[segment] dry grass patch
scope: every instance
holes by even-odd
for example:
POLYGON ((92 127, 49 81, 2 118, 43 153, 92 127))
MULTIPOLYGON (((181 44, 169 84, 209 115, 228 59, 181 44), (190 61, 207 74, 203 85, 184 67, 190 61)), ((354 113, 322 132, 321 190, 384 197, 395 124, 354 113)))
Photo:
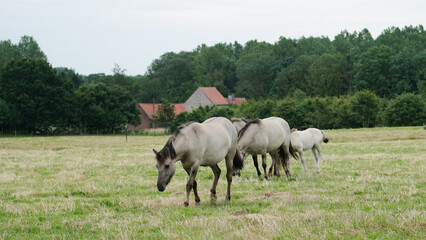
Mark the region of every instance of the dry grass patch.
POLYGON ((420 128, 380 128, 374 129, 333 130, 326 131, 330 139, 329 144, 323 144, 324 155, 319 175, 315 171, 315 161, 311 152, 306 152, 307 175, 299 161, 293 161, 291 165, 292 179, 272 178, 268 181, 257 177, 251 158, 246 163, 241 178, 234 178, 231 192, 232 202, 225 202, 226 189, 225 166, 221 163, 222 174, 218 186, 217 201, 210 201, 210 190, 213 179, 211 168, 201 168, 197 179, 201 200, 200 206, 196 207, 192 193, 189 208, 183 208, 184 194, 187 175, 178 163, 176 174, 164 193, 160 193, 156 188, 157 173, 152 148, 161 149, 168 137, 129 136, 126 144, 124 136, 92 136, 0 138, 0 238, 9 239, 57 238, 76 239, 282 239, 367 238, 426 239, 425 200, 426 132, 420 128))

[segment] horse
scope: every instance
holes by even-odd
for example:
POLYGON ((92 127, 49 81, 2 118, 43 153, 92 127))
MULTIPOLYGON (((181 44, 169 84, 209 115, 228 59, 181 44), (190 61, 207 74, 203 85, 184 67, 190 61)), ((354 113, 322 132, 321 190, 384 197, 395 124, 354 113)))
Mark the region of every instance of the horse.
MULTIPOLYGON (((269 178, 266 172, 266 153, 272 153, 271 156, 278 155, 273 158, 273 164, 275 167, 277 177, 280 176, 279 171, 279 161, 274 161, 274 159, 280 158, 287 177, 292 177, 289 170, 290 160, 290 129, 288 124, 284 119, 276 117, 272 117, 264 119, 257 119, 249 121, 238 133, 237 148, 237 152, 234 157, 244 161, 250 153, 253 156, 261 153, 262 159, 262 164, 264 171, 264 175, 265 179, 269 178)), ((268 171, 272 173, 272 166, 268 171)), ((241 168, 235 168, 238 170, 241 168)))
MULTIPOLYGON (((321 142, 327 143, 329 140, 323 131, 316 128, 309 128, 303 131, 299 131, 296 129, 292 129, 290 135, 291 147, 293 151, 298 153, 306 174, 307 170, 303 156, 303 152, 307 150, 311 149, 315 158, 316 162, 316 169, 319 174, 320 170, 320 162, 322 157, 321 142)), ((297 154, 295 158, 297 159, 297 154)))
MULTIPOLYGON (((248 123, 252 120, 249 119, 239 118, 231 118, 231 122, 232 122, 237 131, 237 133, 248 123)), ((261 175, 261 171, 260 173, 259 167, 257 155, 252 155, 253 163, 256 169, 257 173, 257 174, 260 178, 261 175)), ((270 152, 270 155, 273 160, 273 165, 275 161, 275 157, 277 156, 277 151, 272 151, 274 152, 270 152)), ((234 175, 241 176, 240 171, 241 173, 240 169, 234 169, 234 175)), ((264 169, 266 167, 265 165, 264 169)))
POLYGON ((221 172, 218 163, 225 159, 227 172, 226 176, 228 185, 226 198, 229 202, 231 198, 230 194, 233 166, 241 167, 243 163, 234 157, 236 152, 237 137, 237 133, 230 120, 222 117, 216 117, 205 120, 203 123, 192 122, 179 126, 159 152, 153 149, 157 162, 156 166, 158 173, 157 187, 160 192, 163 192, 173 176, 175 172, 175 163, 180 160, 189 177, 186 187, 186 199, 184 203, 185 208, 189 205, 189 196, 192 188, 194 191, 196 205, 200 205, 200 200, 197 189, 197 183, 195 179, 200 166, 211 167, 214 174, 214 178, 213 185, 211 189, 211 196, 212 200, 216 200, 216 188, 221 172))

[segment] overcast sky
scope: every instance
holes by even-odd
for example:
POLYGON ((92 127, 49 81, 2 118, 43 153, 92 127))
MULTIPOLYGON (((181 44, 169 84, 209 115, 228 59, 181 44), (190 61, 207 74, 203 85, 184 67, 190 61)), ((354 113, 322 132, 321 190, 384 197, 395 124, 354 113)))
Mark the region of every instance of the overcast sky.
POLYGON ((144 74, 152 61, 167 52, 191 51, 201 44, 213 45, 217 43, 228 43, 236 41, 242 44, 254 39, 271 43, 278 41, 280 36, 295 38, 314 36, 327 36, 331 39, 345 29, 351 32, 367 28, 375 38, 385 29, 391 26, 401 27, 426 23, 426 0, 294 0, 290 1, 286 0, 161 0, 0 0, 0 40, 10 40, 17 45, 22 35, 33 36, 54 67, 69 67, 81 74, 102 73, 111 74, 115 63, 126 70, 127 75, 144 74))

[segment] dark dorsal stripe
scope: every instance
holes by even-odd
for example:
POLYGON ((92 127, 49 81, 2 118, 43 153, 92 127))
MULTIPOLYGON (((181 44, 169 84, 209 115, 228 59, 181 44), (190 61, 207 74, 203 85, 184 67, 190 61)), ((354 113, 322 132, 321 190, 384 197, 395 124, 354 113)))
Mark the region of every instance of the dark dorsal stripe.
POLYGON ((251 126, 249 125, 256 124, 260 125, 261 123, 261 119, 256 118, 256 119, 250 121, 240 130, 238 134, 238 138, 242 137, 245 132, 245 131, 251 126))

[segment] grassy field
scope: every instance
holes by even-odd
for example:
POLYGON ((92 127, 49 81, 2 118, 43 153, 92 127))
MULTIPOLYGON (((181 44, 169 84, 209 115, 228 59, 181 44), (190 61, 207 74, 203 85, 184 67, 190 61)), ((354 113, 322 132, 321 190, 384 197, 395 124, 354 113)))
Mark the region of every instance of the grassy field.
POLYGON ((129 136, 127 144, 124 136, 6 137, 0 138, 0 239, 216 239, 314 239, 335 238, 422 239, 426 238, 425 194, 426 186, 426 131, 418 127, 408 128, 385 128, 326 131, 331 142, 322 145, 324 154, 320 174, 315 173, 315 163, 312 153, 306 152, 308 174, 304 173, 301 163, 294 160, 291 165, 292 179, 273 178, 268 181, 257 178, 250 156, 246 162, 241 178, 234 178, 231 192, 232 202, 225 202, 226 189, 225 166, 221 163, 222 174, 218 186, 218 202, 211 202, 209 192, 213 179, 211 168, 201 168, 197 177, 202 205, 196 207, 192 193, 189 208, 183 208, 185 185, 188 177, 178 162, 177 172, 164 193, 157 192, 156 183, 157 175, 152 147, 160 151, 168 137, 129 136))

